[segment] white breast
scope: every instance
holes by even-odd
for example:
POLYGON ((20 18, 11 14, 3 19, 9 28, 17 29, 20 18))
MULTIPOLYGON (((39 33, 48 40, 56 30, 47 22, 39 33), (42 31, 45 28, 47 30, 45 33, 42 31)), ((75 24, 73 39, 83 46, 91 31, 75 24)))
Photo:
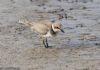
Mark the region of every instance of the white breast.
POLYGON ((50 32, 49 30, 46 35, 43 35, 43 37, 52 37, 53 36, 50 32))

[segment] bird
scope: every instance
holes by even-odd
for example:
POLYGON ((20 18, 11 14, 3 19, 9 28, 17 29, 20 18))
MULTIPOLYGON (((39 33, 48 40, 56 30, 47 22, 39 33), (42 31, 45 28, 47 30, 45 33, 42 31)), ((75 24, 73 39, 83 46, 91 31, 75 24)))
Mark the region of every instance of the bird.
POLYGON ((37 22, 33 21, 35 22, 31 21, 30 21, 26 19, 22 20, 19 20, 19 23, 25 24, 26 26, 30 27, 30 29, 34 32, 39 34, 42 39, 42 42, 45 48, 48 48, 49 47, 47 39, 49 37, 55 37, 59 32, 63 32, 64 33, 63 27, 61 23, 59 21, 51 22, 50 20, 46 20, 36 21, 37 22))

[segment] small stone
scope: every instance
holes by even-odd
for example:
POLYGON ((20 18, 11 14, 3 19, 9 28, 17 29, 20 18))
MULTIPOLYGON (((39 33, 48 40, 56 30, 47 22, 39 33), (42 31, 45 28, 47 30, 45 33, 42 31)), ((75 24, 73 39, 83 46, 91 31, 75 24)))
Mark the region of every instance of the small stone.
POLYGON ((73 10, 75 8, 71 8, 68 10, 73 10))
POLYGON ((61 0, 57 0, 60 1, 61 3, 61 0))
POLYGON ((100 43, 95 43, 95 45, 99 46, 100 44, 100 43))
POLYGON ((82 7, 82 9, 87 9, 87 7, 82 7))

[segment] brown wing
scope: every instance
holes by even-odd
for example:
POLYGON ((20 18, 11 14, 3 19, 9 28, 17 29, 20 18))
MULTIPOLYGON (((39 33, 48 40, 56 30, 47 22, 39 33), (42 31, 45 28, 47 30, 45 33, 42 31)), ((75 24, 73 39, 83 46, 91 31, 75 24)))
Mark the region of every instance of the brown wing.
POLYGON ((44 35, 45 34, 51 29, 51 27, 52 23, 48 20, 45 20, 41 21, 33 22, 33 27, 32 25, 31 30, 44 35))
POLYGON ((45 34, 50 30, 51 24, 47 25, 49 24, 37 23, 35 25, 34 23, 33 30, 34 30, 39 33, 44 35, 45 34))
POLYGON ((52 22, 48 20, 43 20, 36 23, 43 24, 47 27, 51 28, 52 22))

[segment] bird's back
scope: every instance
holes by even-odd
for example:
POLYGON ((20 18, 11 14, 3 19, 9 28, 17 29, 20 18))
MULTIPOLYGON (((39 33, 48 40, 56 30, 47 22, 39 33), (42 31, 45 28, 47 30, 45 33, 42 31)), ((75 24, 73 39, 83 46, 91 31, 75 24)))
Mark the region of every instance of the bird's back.
POLYGON ((52 23, 50 21, 46 20, 45 21, 41 21, 35 22, 33 26, 31 27, 32 31, 34 31, 43 35, 45 35, 51 28, 52 23))

